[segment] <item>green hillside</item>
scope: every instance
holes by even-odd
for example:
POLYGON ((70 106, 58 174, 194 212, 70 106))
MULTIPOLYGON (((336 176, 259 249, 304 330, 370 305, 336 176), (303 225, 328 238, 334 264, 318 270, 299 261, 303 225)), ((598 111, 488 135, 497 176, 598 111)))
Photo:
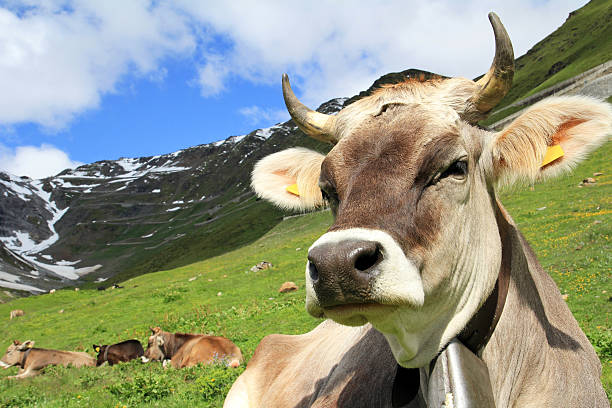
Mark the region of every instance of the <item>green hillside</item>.
MULTIPOLYGON (((7 347, 12 339, 34 339, 40 347, 91 351, 91 345, 133 338, 146 342, 148 327, 158 325, 169 331, 212 333, 229 337, 242 349, 248 361, 261 338, 270 333, 304 333, 319 323, 304 312, 304 266, 307 248, 331 223, 329 211, 286 219, 252 244, 223 255, 176 269, 143 275, 124 282, 125 288, 105 291, 83 290, 77 292, 65 290, 52 294, 20 299, 0 305, 0 315, 5 322, 0 329, 1 347, 7 347), (278 294, 277 288, 287 280, 295 281, 301 289, 294 293, 278 294), (265 259, 275 265, 270 271, 250 272, 250 266, 265 259), (25 317, 8 321, 9 311, 18 308, 25 310, 25 317)), ((596 348, 604 368, 603 379, 610 396, 612 392, 612 338, 610 302, 612 291, 612 164, 609 159, 612 154, 612 142, 608 142, 571 175, 529 189, 504 192, 502 200, 538 254, 543 265, 568 297, 568 304, 596 348), (597 172, 603 173, 592 186, 578 187, 580 180, 597 172)), ((244 368, 233 370, 220 367, 162 370, 159 364, 142 365, 139 361, 112 367, 74 369, 50 368, 46 374, 33 379, 17 382, 0 379, 0 406, 28 406, 41 405, 55 407, 90 406, 221 406, 224 396, 233 380, 244 368)), ((1 372, 2 378, 16 373, 16 368, 1 372)))
MULTIPOLYGON (((562 26, 534 46, 524 55, 515 60, 515 72, 512 88, 495 109, 498 110, 518 100, 550 87, 612 59, 612 0, 593 0, 581 8, 571 13, 562 26)), ((518 110, 523 107, 513 107, 491 115, 488 119, 482 122, 483 125, 489 125, 518 110)))
POLYGON ((516 60, 516 72, 512 88, 508 94, 501 102, 499 108, 511 102, 539 91, 583 72, 612 58, 612 1, 608 0, 593 0, 585 6, 573 12, 562 26, 537 44, 523 56, 516 60))

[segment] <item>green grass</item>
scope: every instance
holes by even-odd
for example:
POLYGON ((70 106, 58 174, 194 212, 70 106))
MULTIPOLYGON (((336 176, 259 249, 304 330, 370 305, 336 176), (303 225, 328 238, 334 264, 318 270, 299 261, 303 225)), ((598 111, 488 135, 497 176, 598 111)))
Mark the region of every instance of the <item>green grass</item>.
MULTIPOLYGON (((7 320, 0 330, 0 338, 5 339, 4 348, 13 339, 34 339, 39 347, 91 351, 91 344, 111 343, 130 338, 145 341, 149 333, 148 327, 158 325, 169 331, 199 332, 228 336, 241 348, 248 361, 261 338, 270 333, 302 334, 319 323, 304 311, 304 264, 307 248, 331 223, 330 212, 321 212, 285 220, 252 244, 214 258, 172 270, 143 275, 124 282, 125 289, 103 291, 89 290, 73 291, 61 290, 56 293, 14 300, 0 306, 0 316, 7 320), (278 286, 288 280, 296 282, 301 289, 294 293, 278 294, 278 286), (273 263, 273 269, 254 273, 249 268, 261 260, 273 263), (9 310, 17 308, 25 310, 26 316, 8 321, 9 310)), ((612 294, 611 216, 612 212, 612 141, 596 152, 570 175, 529 189, 520 189, 504 192, 501 199, 536 251, 543 266, 556 281, 578 321, 595 346, 604 367, 602 378, 608 393, 612 394, 612 330, 609 299, 612 294), (578 187, 579 181, 595 172, 603 172, 594 186, 578 187)), ((0 373, 0 406, 35 406, 65 407, 88 406, 221 406, 227 389, 243 368, 233 370, 222 367, 196 367, 186 370, 162 370, 158 364, 147 365, 133 363, 103 368, 50 368, 46 374, 29 380, 17 382, 1 379, 16 372, 15 367, 0 373)))
MULTIPOLYGON (((173 270, 148 274, 124 282, 125 289, 101 291, 93 290, 70 291, 62 289, 56 293, 16 300, 0 306, 0 315, 7 315, 12 308, 23 308, 27 313, 22 319, 10 321, 0 329, 0 339, 34 339, 40 347, 91 351, 91 344, 100 342, 109 344, 126 338, 136 338, 144 342, 149 333, 148 327, 158 325, 170 331, 212 333, 229 337, 241 348, 248 359, 263 336, 273 332, 300 333, 314 328, 318 322, 304 312, 304 258, 308 247, 332 220, 329 211, 286 220, 254 244, 215 258, 173 270), (277 289, 286 279, 297 282, 300 288, 296 293, 278 294, 277 289), (248 269, 264 258, 274 265, 270 270, 254 273, 248 269), (188 282, 191 277, 197 277, 196 281, 188 282)), ((165 371, 134 363, 123 368, 105 368, 98 375, 99 369, 59 369, 61 376, 46 375, 22 382, 0 381, 0 406, 11 404, 15 406, 42 404, 46 406, 112 406, 126 404, 130 406, 149 406, 153 400, 125 399, 126 388, 113 392, 114 387, 127 382, 144 382, 155 388, 157 383, 177 383, 174 394, 154 393, 162 406, 220 406, 228 386, 241 371, 222 368, 192 368, 193 378, 184 378, 184 372, 179 370, 165 371), (226 376, 225 382, 216 381, 213 387, 203 385, 200 378, 226 376), (91 376, 101 379, 84 388, 78 385, 91 376)), ((16 373, 14 368, 1 372, 2 377, 16 373)))

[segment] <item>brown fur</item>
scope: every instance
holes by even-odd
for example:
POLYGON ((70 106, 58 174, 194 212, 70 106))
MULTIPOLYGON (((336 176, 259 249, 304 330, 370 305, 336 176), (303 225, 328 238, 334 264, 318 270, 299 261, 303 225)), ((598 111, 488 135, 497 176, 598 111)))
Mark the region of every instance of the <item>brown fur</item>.
POLYGON ((86 366, 95 366, 95 359, 84 352, 75 352, 36 348, 32 348, 34 341, 29 341, 22 343, 15 341, 8 347, 7 351, 0 361, 9 366, 19 366, 20 368, 18 375, 8 378, 15 378, 20 379, 38 375, 44 367, 51 365, 57 365, 81 367, 86 366), (22 360, 26 357, 25 362, 22 360), (27 356, 24 355, 28 352, 27 356))
POLYGON ((247 407, 293 408, 312 407, 349 407, 353 408, 366 407, 391 407, 391 392, 397 366, 383 336, 369 325, 357 328, 342 326, 327 320, 310 332, 299 336, 271 335, 264 338, 258 346, 245 371, 239 378, 228 395, 224 408, 247 407))
POLYGON ((24 311, 20 309, 15 309, 17 310, 12 310, 10 313, 10 319, 11 319, 26 315, 24 311))
POLYGON ((152 329, 153 334, 149 338, 148 347, 144 355, 147 358, 153 360, 163 360, 170 359, 173 367, 178 368, 188 367, 196 365, 200 363, 209 364, 218 361, 225 361, 229 366, 236 367, 242 362, 242 354, 239 348, 227 338, 222 337, 197 334, 173 333, 165 332, 158 328, 152 329))
POLYGON ((140 357, 144 355, 144 349, 138 340, 133 339, 110 345, 103 345, 99 346, 95 345, 92 347, 98 352, 96 366, 99 366, 106 362, 111 366, 120 362, 126 362, 140 357))

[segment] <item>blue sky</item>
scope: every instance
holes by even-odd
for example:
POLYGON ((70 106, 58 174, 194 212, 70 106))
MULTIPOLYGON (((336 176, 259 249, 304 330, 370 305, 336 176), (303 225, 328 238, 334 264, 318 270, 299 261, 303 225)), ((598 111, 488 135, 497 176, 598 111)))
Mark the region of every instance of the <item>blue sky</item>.
POLYGON ((298 96, 313 108, 333 97, 350 96, 366 88, 382 74, 417 67, 446 75, 472 77, 488 70, 493 54, 493 38, 486 13, 495 10, 510 33, 517 56, 524 54, 531 46, 562 24, 569 13, 587 3, 583 0, 451 1, 305 1, 214 1, 81 0, 0 1, 0 170, 37 178, 52 175, 67 167, 100 160, 161 154, 246 133, 287 119, 280 89, 281 73, 288 72, 298 96))

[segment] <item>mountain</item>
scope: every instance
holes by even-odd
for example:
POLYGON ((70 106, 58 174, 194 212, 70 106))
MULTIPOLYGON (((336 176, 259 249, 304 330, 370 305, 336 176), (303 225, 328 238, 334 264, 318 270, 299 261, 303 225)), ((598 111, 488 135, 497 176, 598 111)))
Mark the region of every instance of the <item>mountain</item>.
MULTIPOLYGON (((306 137, 292 121, 268 128, 159 156, 101 161, 65 171, 53 177, 37 180, 0 173, 0 286, 21 295, 63 286, 107 286, 134 276, 193 263, 248 244, 275 226, 287 214, 256 198, 250 190, 250 172, 255 162, 268 154, 293 146, 304 146, 324 153, 331 147, 306 137)), ((579 73, 612 58, 609 18, 612 14, 612 1, 594 0, 571 14, 564 24, 517 60, 514 87, 500 105, 504 106, 518 98, 579 73)), ((428 78, 436 74, 413 69, 381 76, 369 89, 349 99, 333 99, 319 106, 319 112, 331 114, 387 83, 397 83, 409 77, 428 78)), ((493 114, 489 121, 497 120, 521 108, 516 108, 493 114)))
MULTIPOLYGON (((55 287, 89 284, 103 286, 140 274, 187 264, 219 254, 253 241, 279 222, 285 214, 255 197, 250 188, 250 172, 255 162, 264 156, 291 146, 303 146, 324 152, 330 147, 304 136, 292 122, 288 121, 268 128, 159 156, 101 161, 66 170, 53 177, 37 180, 0 173, 0 240, 2 247, 0 262, 0 286, 11 290, 35 293, 55 287)), ((333 99, 320 106, 319 111, 331 114, 341 109, 345 99, 333 99)))

